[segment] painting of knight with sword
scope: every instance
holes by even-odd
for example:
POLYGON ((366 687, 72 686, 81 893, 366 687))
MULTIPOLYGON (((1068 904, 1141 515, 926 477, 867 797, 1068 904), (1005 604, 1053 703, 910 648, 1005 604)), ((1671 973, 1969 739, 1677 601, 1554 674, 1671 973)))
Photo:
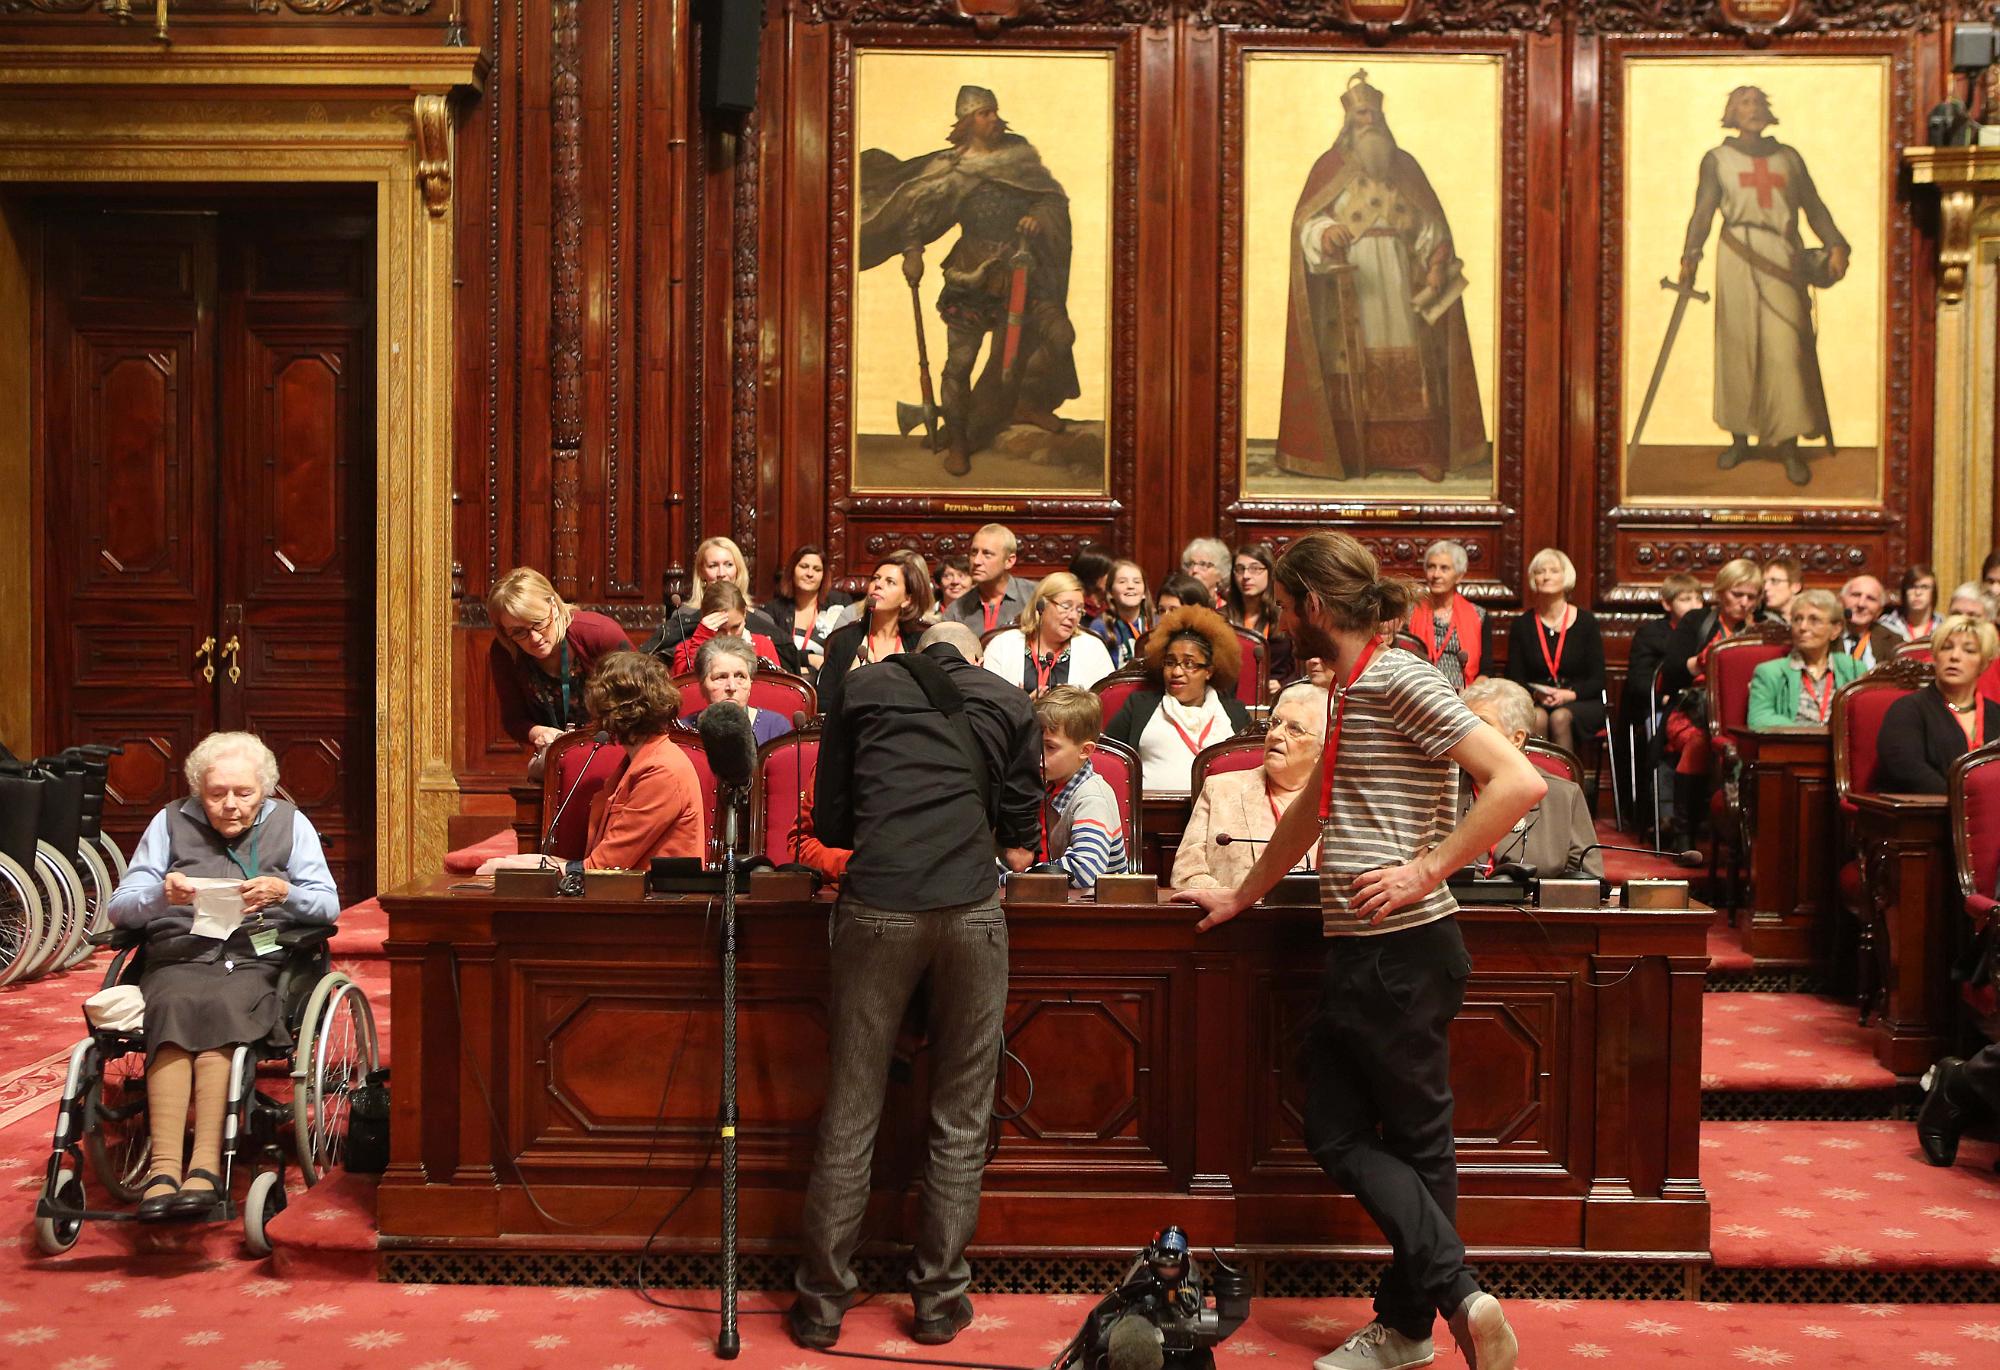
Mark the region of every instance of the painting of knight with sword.
POLYGON ((1721 122, 1732 134, 1703 156, 1678 271, 1659 282, 1676 297, 1661 350, 1628 443, 1628 462, 1634 462, 1678 332, 1691 304, 1707 305, 1712 296, 1695 288, 1695 276, 1719 213, 1720 220, 1713 280, 1714 341, 1713 421, 1730 439, 1714 458, 1717 470, 1730 471, 1750 461, 1776 462, 1792 485, 1803 488, 1813 481, 1812 459, 1837 453, 1821 369, 1813 292, 1828 289, 1848 275, 1851 252, 1797 150, 1767 132, 1779 121, 1763 88, 1744 84, 1729 92, 1721 122), (1798 227, 1801 216, 1819 242, 1809 249, 1798 227), (1816 441, 1823 452, 1801 446, 1816 441))
POLYGON ((909 287, 916 334, 912 357, 914 399, 897 403, 897 426, 904 439, 916 433, 947 476, 966 479, 980 455, 1011 434, 1027 432, 1015 445, 1039 443, 1068 431, 1059 409, 1080 394, 1068 304, 1072 246, 1070 201, 1029 139, 1011 131, 993 90, 969 83, 958 91, 946 148, 903 160, 878 147, 860 153, 856 266, 865 272, 896 260, 909 287), (935 267, 943 279, 934 305, 947 333, 945 353, 934 382, 920 290, 928 270, 927 248, 956 229, 958 236, 935 267))

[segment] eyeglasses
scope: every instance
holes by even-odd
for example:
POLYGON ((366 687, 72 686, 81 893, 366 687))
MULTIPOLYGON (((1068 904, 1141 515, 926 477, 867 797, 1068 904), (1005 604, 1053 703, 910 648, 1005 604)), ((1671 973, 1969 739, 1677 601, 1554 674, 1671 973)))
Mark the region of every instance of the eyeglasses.
POLYGON ((1277 720, 1270 723, 1268 731, 1275 734, 1280 733, 1292 738, 1305 739, 1314 736, 1314 730, 1309 726, 1290 720, 1277 720))
POLYGON ((1047 610, 1057 618, 1071 618, 1080 616, 1084 611, 1084 605, 1081 601, 1068 603, 1058 600, 1052 600, 1047 603, 1047 610))
POLYGON ((1210 663, 1189 657, 1170 657, 1165 660, 1164 671, 1169 672, 1178 670, 1189 673, 1206 672, 1210 670, 1210 663))
POLYGON ((525 645, 532 637, 546 641, 550 638, 557 615, 553 606, 547 615, 537 623, 529 625, 518 625, 505 631, 505 636, 515 643, 525 645))

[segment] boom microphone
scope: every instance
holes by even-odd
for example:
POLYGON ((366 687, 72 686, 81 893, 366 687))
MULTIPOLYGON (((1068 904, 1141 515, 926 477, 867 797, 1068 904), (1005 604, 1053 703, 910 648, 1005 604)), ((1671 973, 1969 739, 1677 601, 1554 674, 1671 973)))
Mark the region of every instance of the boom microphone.
POLYGON ((559 803, 540 844, 540 853, 547 854, 555 836, 561 818, 568 804, 580 788, 599 750, 612 740, 608 731, 600 730, 594 734, 590 751, 559 803))
POLYGON ((756 740, 751 720, 743 706, 729 701, 718 701, 707 706, 698 717, 698 728, 711 771, 722 786, 739 791, 748 790, 756 763, 756 740))

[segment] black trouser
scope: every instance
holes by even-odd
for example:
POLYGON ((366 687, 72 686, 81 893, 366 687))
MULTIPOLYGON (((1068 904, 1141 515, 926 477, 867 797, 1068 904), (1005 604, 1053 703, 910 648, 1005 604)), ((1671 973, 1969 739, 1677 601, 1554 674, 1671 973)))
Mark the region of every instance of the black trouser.
POLYGON ((1326 1171, 1356 1196, 1387 1238, 1395 1254, 1377 1289, 1376 1319, 1408 1337, 1429 1337, 1435 1312, 1451 1313, 1476 1288, 1455 1225, 1457 1174, 1453 1137, 1448 1032, 1462 1002, 1471 965, 1455 918, 1447 917, 1403 932, 1332 939, 1325 958, 1320 999, 1305 1047, 1308 1084, 1305 1127, 1308 1148, 1326 1171))
POLYGON ((2000 1118, 2000 1044, 1987 1044, 1965 1061, 1960 1080, 1964 1097, 1952 1100, 1960 1105, 1983 1109, 1987 1118, 2000 1118))

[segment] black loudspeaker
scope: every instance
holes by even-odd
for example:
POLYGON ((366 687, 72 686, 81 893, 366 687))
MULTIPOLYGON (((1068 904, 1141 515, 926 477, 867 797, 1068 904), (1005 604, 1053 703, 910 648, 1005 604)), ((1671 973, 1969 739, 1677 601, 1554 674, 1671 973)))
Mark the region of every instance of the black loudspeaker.
POLYGON ((763 10, 763 0, 706 0, 702 8, 701 101, 704 112, 744 114, 755 107, 763 10))

